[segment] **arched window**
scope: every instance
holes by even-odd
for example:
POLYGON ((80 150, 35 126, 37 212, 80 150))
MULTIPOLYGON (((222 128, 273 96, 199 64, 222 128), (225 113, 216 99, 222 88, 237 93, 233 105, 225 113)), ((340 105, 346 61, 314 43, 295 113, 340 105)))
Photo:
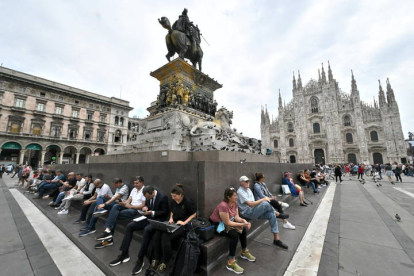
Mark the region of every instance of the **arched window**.
POLYGON ((311 112, 314 113, 318 113, 319 111, 319 103, 318 98, 314 97, 311 100, 311 112))
POLYGON ((318 123, 314 123, 313 126, 313 133, 320 133, 320 124, 318 123))
POLYGON ((345 115, 343 119, 344 121, 344 126, 351 126, 352 122, 351 121, 351 117, 349 115, 345 115))
POLYGON ((293 123, 289 122, 291 123, 288 123, 287 128, 289 133, 295 132, 294 131, 293 123))
POLYGON ((294 140, 295 139, 291 138, 289 140, 289 147, 294 147, 294 140))
POLYGON ((121 117, 119 123, 120 126, 123 126, 124 124, 124 119, 125 118, 121 117))
POLYGON ((117 125, 119 124, 119 117, 117 116, 116 115, 114 124, 117 125))
POLYGON ((377 142, 375 141, 378 141, 378 135, 377 131, 373 131, 370 133, 371 141, 377 142))
POLYGON ((346 141, 348 144, 352 144, 353 142, 353 135, 351 133, 347 133, 346 136, 346 141))
POLYGON ((278 148, 278 140, 274 140, 274 148, 278 148))
POLYGON ((115 133, 114 142, 118 143, 122 143, 122 132, 120 130, 116 130, 115 133))

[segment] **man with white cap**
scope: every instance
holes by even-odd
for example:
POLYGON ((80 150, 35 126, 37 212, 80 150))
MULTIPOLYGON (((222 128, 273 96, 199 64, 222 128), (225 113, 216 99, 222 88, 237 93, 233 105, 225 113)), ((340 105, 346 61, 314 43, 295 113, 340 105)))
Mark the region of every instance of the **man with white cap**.
POLYGON ((270 227, 274 237, 273 243, 278 246, 284 249, 288 249, 288 246, 281 241, 280 242, 278 226, 275 212, 273 208, 269 203, 272 198, 264 197, 256 201, 252 192, 249 188, 249 184, 250 180, 247 176, 241 176, 239 180, 240 182, 240 187, 237 192, 238 196, 238 204, 240 211, 241 217, 248 219, 265 219, 269 220, 270 227))

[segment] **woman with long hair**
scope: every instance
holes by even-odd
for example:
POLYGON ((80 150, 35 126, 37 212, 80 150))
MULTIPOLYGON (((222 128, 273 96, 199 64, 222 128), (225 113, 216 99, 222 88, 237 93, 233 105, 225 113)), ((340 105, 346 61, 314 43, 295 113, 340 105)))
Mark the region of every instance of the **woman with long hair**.
POLYGON ((182 184, 177 184, 171 188, 171 194, 172 200, 170 206, 170 211, 169 223, 172 224, 183 225, 172 233, 157 230, 154 236, 154 249, 155 257, 151 265, 153 268, 157 268, 157 271, 163 274, 168 270, 170 259, 172 255, 172 243, 174 240, 184 236, 185 232, 185 228, 184 226, 191 222, 192 219, 196 217, 196 207, 192 200, 186 197, 184 191, 182 184))
POLYGON ((226 267, 229 270, 239 274, 243 273, 244 269, 237 264, 236 257, 236 251, 238 240, 240 240, 242 251, 240 257, 250 262, 254 262, 257 259, 251 254, 247 248, 247 232, 250 228, 251 224, 239 216, 237 201, 238 197, 237 192, 234 188, 225 188, 223 201, 219 204, 217 206, 210 217, 210 222, 216 226, 216 231, 220 231, 219 235, 230 237, 229 251, 229 255, 226 267), (225 227, 218 227, 221 223, 225 227))

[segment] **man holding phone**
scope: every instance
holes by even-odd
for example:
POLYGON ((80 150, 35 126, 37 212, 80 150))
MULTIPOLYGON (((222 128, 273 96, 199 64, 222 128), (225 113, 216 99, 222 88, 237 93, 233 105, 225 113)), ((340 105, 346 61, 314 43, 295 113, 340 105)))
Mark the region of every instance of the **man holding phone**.
MULTIPOLYGON (((102 241, 95 245, 96 249, 105 247, 109 245, 113 244, 113 234, 115 230, 116 224, 116 219, 122 220, 133 219, 138 215, 138 211, 142 209, 145 205, 146 199, 143 194, 144 184, 144 179, 140 176, 136 176, 134 182, 134 188, 126 201, 121 200, 123 199, 118 199, 119 202, 110 209, 108 217, 104 227, 105 227, 104 232, 100 235, 95 240, 102 241)), ((104 208, 103 203, 98 207, 104 208)), ((108 204, 112 199, 106 202, 108 204)), ((123 186, 119 187, 122 188, 123 186)))

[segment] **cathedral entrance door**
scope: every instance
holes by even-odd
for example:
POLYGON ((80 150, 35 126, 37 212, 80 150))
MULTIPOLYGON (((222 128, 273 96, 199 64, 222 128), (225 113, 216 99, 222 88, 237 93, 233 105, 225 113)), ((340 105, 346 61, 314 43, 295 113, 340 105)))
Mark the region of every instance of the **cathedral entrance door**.
MULTIPOLYGON (((355 154, 348 154, 348 162, 350 163, 357 164, 357 159, 355 154)), ((375 160, 375 158, 373 159, 375 160)), ((375 163, 375 161, 373 162, 375 163)))
POLYGON ((290 163, 296 163, 296 158, 293 154, 291 157, 290 155, 290 163))
POLYGON ((383 158, 381 153, 373 153, 373 160, 374 164, 383 164, 383 158))
POLYGON ((325 165, 325 160, 324 151, 321 149, 315 149, 314 153, 315 159, 315 164, 320 164, 325 165))

